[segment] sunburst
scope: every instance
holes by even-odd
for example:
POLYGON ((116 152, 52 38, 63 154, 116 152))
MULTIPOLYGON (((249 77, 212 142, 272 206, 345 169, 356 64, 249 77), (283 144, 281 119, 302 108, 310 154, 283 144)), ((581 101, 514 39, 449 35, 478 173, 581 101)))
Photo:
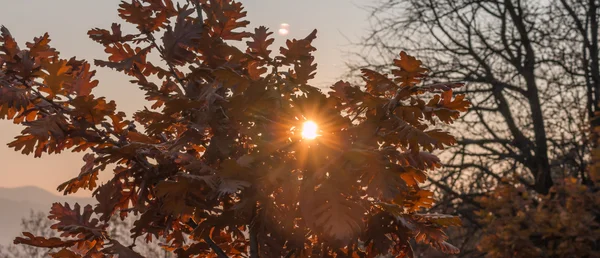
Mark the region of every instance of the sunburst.
POLYGON ((304 139, 314 139, 319 136, 318 133, 318 127, 316 123, 312 121, 306 121, 303 125, 302 133, 301 134, 304 139))

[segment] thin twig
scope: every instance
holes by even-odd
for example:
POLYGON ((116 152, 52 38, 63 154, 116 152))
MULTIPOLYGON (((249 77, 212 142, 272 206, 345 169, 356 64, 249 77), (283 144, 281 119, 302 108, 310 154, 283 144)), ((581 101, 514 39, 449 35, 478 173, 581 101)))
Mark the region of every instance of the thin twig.
POLYGON ((220 258, 229 258, 225 252, 208 236, 208 235, 204 237, 204 241, 209 244, 209 245, 218 256, 220 258))
MULTIPOLYGON (((227 254, 211 239, 209 235, 207 235, 203 237, 203 239, 211 248, 218 256, 220 258, 229 258, 227 254)), ((187 224, 191 227, 195 229, 198 227, 198 224, 194 221, 191 219, 190 218, 187 222, 187 224)))
POLYGON ((292 255, 295 253, 295 249, 293 250, 292 250, 286 254, 285 258, 289 258, 293 256, 292 255))

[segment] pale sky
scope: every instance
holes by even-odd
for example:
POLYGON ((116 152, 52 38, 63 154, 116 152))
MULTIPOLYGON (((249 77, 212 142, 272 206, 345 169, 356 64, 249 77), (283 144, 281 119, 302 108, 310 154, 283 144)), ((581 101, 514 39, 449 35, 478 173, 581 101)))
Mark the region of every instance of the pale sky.
MULTIPOLYGON (((247 18, 250 22, 249 29, 264 25, 274 32, 275 43, 271 50, 277 54, 279 46, 289 38, 303 38, 316 28, 318 32, 317 37, 313 44, 317 49, 315 56, 318 67, 316 78, 310 83, 315 86, 326 87, 339 78, 345 70, 346 52, 351 50, 347 38, 355 41, 366 32, 368 14, 361 6, 368 4, 368 0, 241 0, 248 14, 247 18), (277 32, 281 23, 289 24, 289 35, 279 36, 277 32)), ((93 59, 107 59, 102 46, 87 37, 87 30, 97 27, 108 30, 113 22, 123 23, 116 13, 120 0, 0 0, 0 24, 6 26, 23 48, 24 43, 47 32, 52 40, 50 44, 60 52, 62 58, 67 59, 74 56, 88 60, 93 64, 93 59)), ((61 183, 77 176, 82 165, 83 153, 72 153, 68 151, 58 155, 43 155, 41 159, 23 155, 6 146, 24 127, 0 119, 0 187, 14 187, 32 185, 56 192, 56 187, 61 183)), ((108 99, 116 101, 118 110, 126 112, 129 118, 134 111, 150 105, 144 99, 141 91, 128 82, 130 78, 107 68, 96 67, 96 78, 101 82, 92 93, 97 96, 104 96, 108 99)), ((110 178, 112 170, 101 171, 100 179, 110 178)), ((79 191, 76 196, 91 196, 90 192, 79 191)))

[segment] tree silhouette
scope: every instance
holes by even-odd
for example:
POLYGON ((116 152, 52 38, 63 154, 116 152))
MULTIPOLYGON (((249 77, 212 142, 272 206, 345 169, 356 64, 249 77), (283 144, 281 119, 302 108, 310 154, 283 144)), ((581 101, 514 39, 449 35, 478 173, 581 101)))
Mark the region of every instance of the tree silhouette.
POLYGON ((372 9, 374 24, 371 32, 360 45, 365 46, 365 52, 357 54, 362 62, 354 64, 352 68, 367 66, 382 68, 389 64, 389 58, 402 49, 422 58, 432 71, 431 80, 451 81, 458 80, 467 84, 463 91, 474 104, 463 121, 465 126, 457 126, 459 142, 455 156, 447 161, 448 168, 457 168, 449 185, 471 173, 481 174, 473 184, 465 182, 463 189, 451 189, 458 192, 469 191, 468 187, 478 185, 486 189, 486 181, 496 181, 504 175, 515 173, 522 183, 540 193, 547 193, 552 184, 552 178, 562 178, 552 171, 562 172, 567 165, 572 174, 585 179, 586 155, 589 151, 589 139, 581 130, 591 122, 600 100, 600 76, 598 44, 598 22, 600 18, 598 1, 553 0, 549 1, 461 0, 422 1, 412 0, 378 1, 372 9))
POLYGON ((116 103, 91 94, 97 84, 90 63, 75 59, 60 59, 57 51, 49 46, 48 34, 36 38, 22 50, 6 28, 2 28, 0 54, 0 117, 10 119, 26 128, 8 145, 16 150, 39 157, 68 150, 86 153, 80 174, 57 187, 66 194, 89 188, 98 201, 95 207, 53 203, 49 218, 56 222, 50 227, 60 232, 60 238, 45 238, 26 233, 14 243, 59 249, 52 257, 100 257, 117 254, 121 257, 140 257, 132 245, 128 247, 109 234, 110 218, 116 214, 123 218, 139 214, 131 230, 132 240, 151 242, 162 236, 166 239, 165 249, 183 257, 280 257, 374 257, 379 254, 413 255, 409 240, 428 244, 447 253, 457 253, 458 249, 447 242, 443 229, 461 224, 457 216, 418 213, 433 204, 432 193, 420 187, 428 174, 440 166, 439 160, 432 152, 456 143, 455 138, 435 125, 453 122, 471 104, 461 95, 453 96, 453 89, 461 83, 424 85, 421 81, 429 74, 420 61, 403 52, 395 59, 391 76, 363 69, 364 88, 340 80, 327 95, 307 83, 316 73, 312 42, 316 37, 316 30, 303 39, 288 40, 276 56, 271 55, 272 34, 262 25, 251 32, 241 30, 249 24, 241 4, 233 1, 190 1, 184 6, 174 6, 170 0, 133 0, 120 3, 119 17, 137 27, 138 33, 126 34, 116 22, 109 30, 96 28, 87 32, 90 38, 104 46, 109 60, 95 60, 95 65, 111 68, 133 77, 131 81, 145 91, 152 106, 135 113, 132 120, 117 110, 116 103), (303 137, 300 129, 307 120, 318 125, 318 138, 303 137), (98 187, 97 176, 110 165, 115 165, 113 178, 98 187), (152 54, 160 56, 163 66, 147 61, 152 54), (248 48, 242 50, 228 43, 244 40, 248 48))
MULTIPOLYGON (((21 223, 22 231, 27 232, 31 232, 37 235, 41 235, 49 237, 55 237, 59 235, 58 233, 50 228, 52 221, 48 219, 45 212, 35 211, 31 210, 29 216, 22 218, 21 223)), ((26 257, 37 258, 47 257, 52 250, 53 249, 43 249, 27 245, 10 245, 4 246, 0 245, 0 257, 3 258, 26 257)))
MULTIPOLYGON (((461 81, 467 83, 460 93, 466 94, 474 105, 455 126, 458 144, 441 155, 445 169, 441 176, 434 175, 429 181, 435 186, 439 202, 435 211, 447 213, 459 213, 469 221, 460 237, 471 246, 460 249, 478 252, 472 242, 480 240, 481 230, 490 225, 489 221, 480 222, 477 212, 491 212, 497 207, 495 219, 515 222, 512 226, 517 227, 518 218, 509 216, 500 207, 533 215, 538 202, 528 205, 529 200, 516 200, 517 192, 527 192, 532 199, 547 198, 551 204, 558 199, 545 194, 571 189, 560 201, 586 199, 573 190, 572 179, 595 193, 597 185, 587 172, 592 165, 590 155, 597 143, 590 139, 590 133, 600 120, 593 118, 600 100, 600 76, 598 42, 599 2, 595 0, 588 1, 566 0, 533 1, 525 0, 388 0, 376 2, 372 7, 373 26, 371 32, 360 44, 365 47, 364 52, 358 53, 359 61, 350 68, 370 67, 376 70, 386 70, 390 58, 403 49, 423 60, 433 72, 429 75, 432 81, 461 81), (491 206, 501 196, 507 198, 491 206), (479 196, 490 201, 481 204, 479 196)), ((548 249, 550 245, 539 239, 521 241, 509 238, 519 244, 533 244, 542 249, 548 249)), ((495 245, 495 250, 510 251, 509 244, 500 247, 500 239, 488 241, 484 251, 492 251, 489 247, 495 245)), ((534 225, 522 226, 529 229, 546 227, 548 220, 526 220, 534 225)), ((542 213, 552 213, 559 207, 539 207, 542 213)), ((503 227, 492 225, 488 232, 502 231, 503 227)), ((580 214, 593 214, 598 212, 586 205, 587 211, 580 214)), ((515 256, 501 252, 500 255, 515 256)))

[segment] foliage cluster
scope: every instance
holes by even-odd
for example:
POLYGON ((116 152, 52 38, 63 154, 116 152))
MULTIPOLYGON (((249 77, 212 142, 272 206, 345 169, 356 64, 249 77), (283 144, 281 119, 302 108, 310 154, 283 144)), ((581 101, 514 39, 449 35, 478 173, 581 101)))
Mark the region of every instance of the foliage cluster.
POLYGON ((514 182, 501 185, 486 197, 481 198, 480 203, 485 207, 477 213, 481 216, 481 222, 484 226, 483 235, 478 245, 479 250, 486 253, 486 257, 595 257, 600 256, 600 250, 597 246, 600 238, 600 228, 599 215, 600 195, 595 191, 591 191, 589 187, 580 183, 573 177, 554 185, 548 195, 541 195, 528 190, 514 182))
POLYGON ((243 30, 248 24, 241 4, 230 0, 202 0, 176 6, 169 0, 122 1, 118 10, 120 18, 136 27, 138 32, 127 35, 116 22, 109 30, 96 28, 87 32, 90 38, 104 46, 109 60, 95 60, 95 65, 114 69, 132 77, 131 82, 144 91, 152 106, 135 113, 132 120, 117 110, 116 102, 91 94, 98 83, 89 61, 60 58, 46 33, 21 48, 4 26, 0 38, 0 118, 11 120, 26 127, 8 147, 38 157, 63 151, 86 152, 80 174, 57 187, 64 195, 90 188, 98 202, 94 207, 54 203, 48 217, 56 222, 50 227, 62 234, 57 238, 46 238, 26 232, 15 243, 58 249, 52 257, 101 257, 117 254, 121 257, 140 257, 132 245, 127 247, 111 236, 107 228, 114 213, 123 218, 138 215, 130 234, 134 240, 151 242, 162 236, 166 239, 165 249, 183 257, 260 257, 371 257, 389 253, 412 256, 411 238, 449 253, 457 253, 458 249, 447 242, 443 229, 461 224, 456 216, 418 213, 433 204, 432 193, 418 186, 426 180, 427 173, 440 167, 440 160, 432 152, 456 143, 454 136, 434 127, 438 123, 451 123, 471 105, 462 95, 453 96, 453 90, 462 83, 425 85, 421 83, 429 73, 419 60, 402 52, 394 64, 391 76, 363 69, 364 87, 341 81, 332 86, 328 95, 307 83, 316 73, 312 42, 316 37, 316 30, 303 39, 288 40, 274 57, 269 48, 274 40, 266 27, 258 27, 251 32, 243 30), (319 124, 321 136, 314 140, 302 139, 299 129, 307 119, 319 124), (114 176, 107 182, 98 186, 98 173, 114 165, 114 176), (166 62, 161 66, 148 60, 153 53, 166 62), (229 43, 245 40, 247 47, 244 51, 229 43))
MULTIPOLYGON (((568 177, 552 186, 548 195, 540 194, 522 185, 515 179, 503 178, 503 183, 495 189, 486 195, 476 200, 482 205, 482 209, 477 211, 483 229, 481 238, 476 247, 488 257, 595 257, 600 256, 599 240, 600 236, 600 197, 598 185, 600 181, 600 125, 592 129, 590 140, 595 146, 591 152, 590 162, 586 170, 587 183, 582 183, 580 179, 573 177, 568 177)), ((599 119, 600 112, 596 112, 595 119, 599 119)))
MULTIPOLYGON (((35 235, 47 237, 59 237, 60 233, 50 228, 55 222, 47 217, 47 212, 31 210, 29 216, 22 218, 21 225, 22 232, 29 232, 35 235)), ((51 253, 58 251, 61 248, 39 248, 35 246, 27 245, 10 244, 5 246, 0 245, 0 258, 18 258, 22 257, 33 258, 44 258, 49 257, 51 253)), ((124 220, 120 219, 118 213, 110 219, 110 225, 107 229, 111 237, 116 239, 120 242, 128 245, 132 243, 129 230, 132 228, 136 218, 132 215, 124 220)), ((175 256, 161 248, 160 242, 164 242, 164 239, 159 239, 158 245, 156 241, 148 243, 136 243, 135 250, 144 257, 156 257, 169 258, 175 256)))
MULTIPOLYGON (((583 184, 580 180, 574 177, 569 177, 554 185, 548 195, 542 195, 528 189, 515 180, 504 179, 504 183, 485 196, 477 199, 482 206, 481 210, 477 211, 483 230, 483 236, 480 240, 477 247, 481 252, 486 253, 486 257, 595 257, 600 256, 599 240, 600 236, 600 197, 598 186, 600 182, 600 125, 593 129, 591 140, 596 146, 591 153, 591 161, 586 171, 588 180, 588 184, 583 184)), ((600 118, 597 111, 595 120, 600 118)))

